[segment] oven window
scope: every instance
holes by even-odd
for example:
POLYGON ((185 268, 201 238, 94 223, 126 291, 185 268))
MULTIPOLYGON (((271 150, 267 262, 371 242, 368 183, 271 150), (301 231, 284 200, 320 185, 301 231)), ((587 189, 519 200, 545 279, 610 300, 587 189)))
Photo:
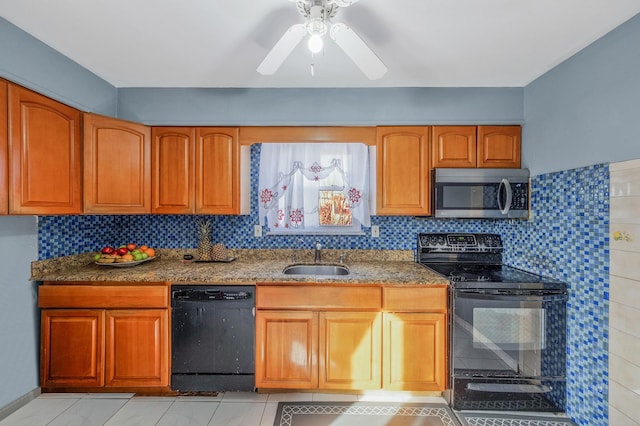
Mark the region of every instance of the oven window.
POLYGON ((504 350, 542 350, 546 348, 545 335, 545 318, 543 309, 533 308, 473 308, 473 344, 475 348, 500 348, 504 350))
POLYGON ((497 374, 501 376, 533 377, 542 376, 551 377, 562 376, 565 368, 566 346, 566 296, 534 296, 500 295, 496 296, 456 290, 454 298, 453 345, 453 370, 458 374, 497 374))

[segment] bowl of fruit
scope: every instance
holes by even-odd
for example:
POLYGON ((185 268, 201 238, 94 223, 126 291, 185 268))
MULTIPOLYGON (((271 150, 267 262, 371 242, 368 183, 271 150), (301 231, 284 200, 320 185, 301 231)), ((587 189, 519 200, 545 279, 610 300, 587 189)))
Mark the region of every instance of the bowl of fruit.
POLYGON ((106 246, 101 249, 98 253, 94 254, 94 263, 101 266, 122 267, 128 267, 138 265, 154 259, 157 257, 155 249, 144 245, 137 246, 136 244, 130 243, 118 247, 106 246))

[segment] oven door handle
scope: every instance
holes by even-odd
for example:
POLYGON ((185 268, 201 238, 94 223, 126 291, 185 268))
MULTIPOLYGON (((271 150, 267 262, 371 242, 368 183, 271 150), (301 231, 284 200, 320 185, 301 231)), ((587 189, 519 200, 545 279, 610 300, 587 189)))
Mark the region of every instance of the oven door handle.
POLYGON ((503 178, 499 186, 497 196, 497 201, 500 211, 503 215, 507 215, 509 213, 512 201, 513 194, 511 186, 509 180, 505 178, 503 178), (501 201, 503 190, 505 193, 506 197, 504 206, 501 201))
POLYGON ((559 301, 566 300, 567 296, 565 292, 551 292, 543 290, 506 290, 484 289, 456 289, 455 292, 456 296, 478 299, 491 300, 512 300, 516 299, 525 300, 538 300, 542 299, 546 301, 559 301))

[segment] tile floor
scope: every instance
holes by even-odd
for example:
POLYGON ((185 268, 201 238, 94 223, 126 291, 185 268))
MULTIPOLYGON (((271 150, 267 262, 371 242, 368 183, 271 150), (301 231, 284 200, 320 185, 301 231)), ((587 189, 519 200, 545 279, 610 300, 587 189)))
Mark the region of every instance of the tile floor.
POLYGON ((47 425, 66 426, 71 425, 94 426, 102 425, 121 426, 174 425, 188 426, 203 425, 221 426, 225 425, 252 426, 272 426, 275 418, 278 402, 283 401, 390 401, 417 402, 446 402, 442 397, 414 396, 398 392, 391 393, 375 392, 360 394, 285 393, 261 394, 246 392, 226 392, 214 397, 194 397, 188 396, 166 397, 146 397, 129 394, 71 394, 56 393, 42 394, 12 414, 0 421, 0 426, 42 426, 47 425))

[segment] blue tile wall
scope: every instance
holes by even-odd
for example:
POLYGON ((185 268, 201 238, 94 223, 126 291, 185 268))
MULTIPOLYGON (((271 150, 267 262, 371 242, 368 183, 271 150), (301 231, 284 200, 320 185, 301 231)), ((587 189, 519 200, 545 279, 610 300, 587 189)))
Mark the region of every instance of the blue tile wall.
MULTIPOLYGON (((506 248, 504 259, 506 263, 565 281, 569 284, 567 372, 567 413, 582 426, 603 426, 607 424, 608 366, 608 296, 609 246, 608 235, 609 213, 609 174, 607 164, 589 167, 538 176, 532 179, 532 219, 527 221, 460 220, 423 218, 375 216, 371 223, 380 226, 380 238, 372 238, 367 228, 365 236, 275 236, 253 237, 253 226, 258 223, 256 195, 251 197, 251 210, 248 216, 208 216, 214 224, 214 240, 232 248, 311 248, 317 239, 326 247, 338 249, 390 249, 415 250, 417 232, 496 232, 501 234, 506 248)), ((39 216, 39 259, 45 259, 96 250, 104 245, 131 242, 166 248, 193 248, 197 247, 196 216, 180 215, 138 215, 130 216, 39 216)), ((257 174, 260 145, 251 147, 252 194, 257 194, 257 174)))
POLYGON ((604 426, 608 424, 608 320, 609 298, 609 174, 608 165, 597 165, 589 167, 538 176, 533 179, 532 192, 532 220, 515 224, 502 221, 498 222, 497 232, 501 234, 506 247, 504 262, 512 265, 565 281, 569 286, 569 299, 567 313, 567 413, 579 424, 585 426, 604 426))

